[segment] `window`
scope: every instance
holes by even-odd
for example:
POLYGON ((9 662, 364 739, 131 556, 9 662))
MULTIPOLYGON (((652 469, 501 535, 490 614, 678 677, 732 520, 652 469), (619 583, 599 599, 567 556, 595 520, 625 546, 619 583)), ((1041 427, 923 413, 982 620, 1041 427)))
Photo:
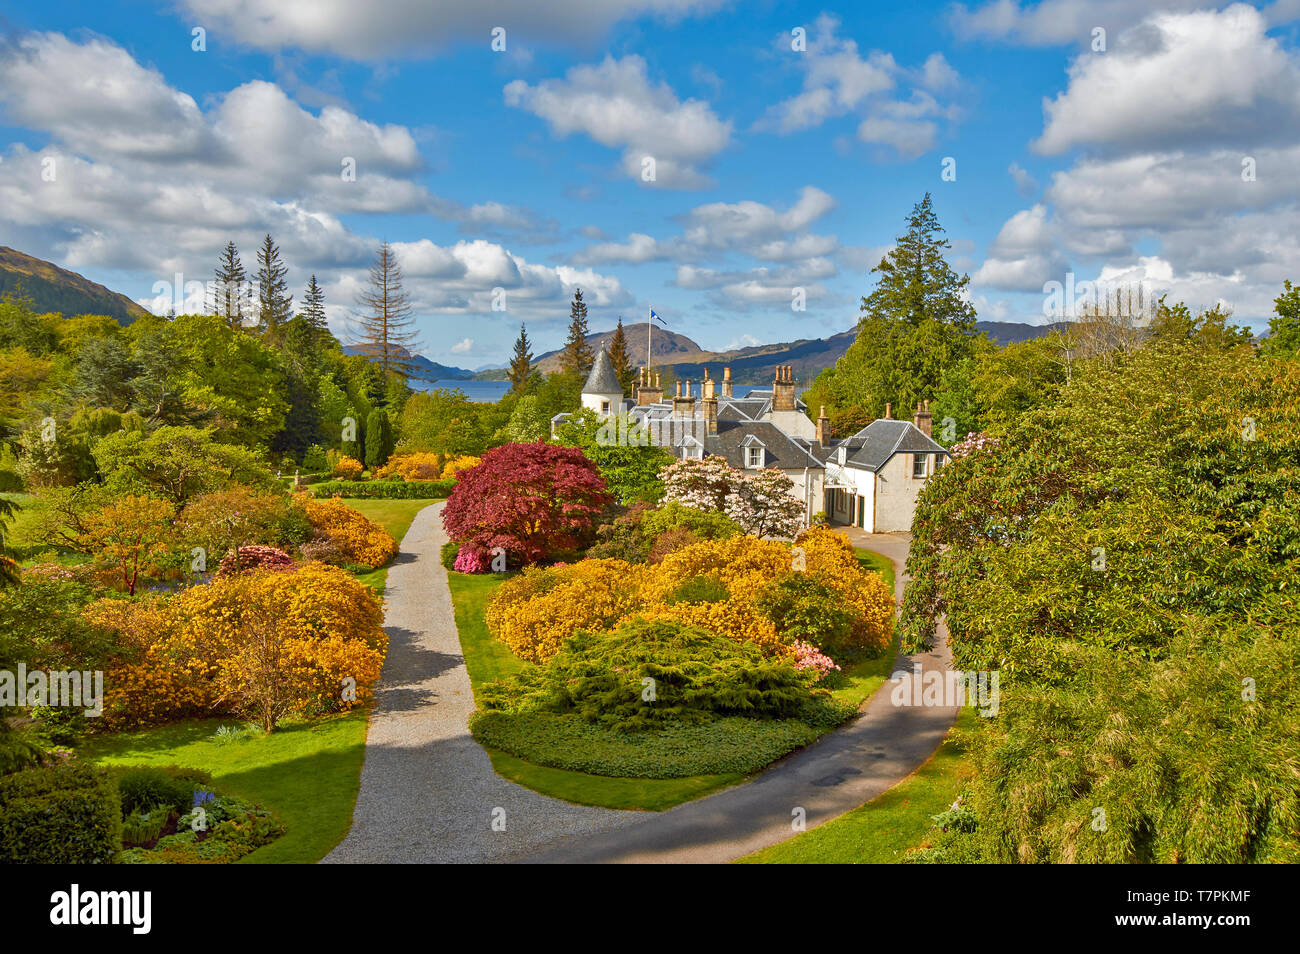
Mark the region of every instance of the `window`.
POLYGON ((611 402, 608 400, 601 400, 601 413, 605 415, 609 415, 611 407, 611 402))
POLYGON ((934 472, 937 472, 944 465, 944 454, 940 453, 935 453, 934 472))
POLYGON ((913 465, 912 474, 913 478, 924 478, 926 475, 926 459, 927 455, 918 453, 913 455, 913 465))
POLYGON ((752 468, 758 468, 762 466, 763 460, 763 448, 758 446, 751 446, 746 449, 746 466, 752 468))

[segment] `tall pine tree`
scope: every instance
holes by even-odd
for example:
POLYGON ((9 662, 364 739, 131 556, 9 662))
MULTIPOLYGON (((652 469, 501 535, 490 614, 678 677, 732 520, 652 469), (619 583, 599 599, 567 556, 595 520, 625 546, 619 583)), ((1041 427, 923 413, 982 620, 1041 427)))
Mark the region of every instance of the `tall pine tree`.
POLYGON ((525 324, 521 323, 520 333, 514 345, 514 349, 509 368, 509 378, 514 393, 522 394, 527 384, 532 368, 533 355, 531 351, 531 343, 527 336, 525 324))
POLYGON ((580 288, 576 290, 571 306, 571 318, 567 339, 561 354, 561 365, 566 372, 584 375, 589 373, 594 361, 594 351, 586 340, 588 332, 587 309, 580 288))
POLYGON ((303 299, 303 306, 300 313, 305 321, 314 331, 323 332, 327 330, 327 320, 324 306, 325 295, 318 283, 314 273, 310 278, 303 299))
POLYGON ((403 286, 402 272, 390 244, 383 242, 370 269, 368 288, 358 296, 359 347, 362 353, 380 366, 385 373, 408 374, 417 367, 410 357, 416 340, 412 307, 403 286))
POLYGON ((258 269, 256 277, 259 287, 259 305, 258 326, 261 333, 271 341, 278 341, 283 333, 283 327, 292 316, 292 296, 287 294, 287 267, 280 258, 278 246, 274 245, 271 235, 267 233, 258 255, 258 269))
POLYGON ((214 275, 214 289, 211 305, 212 313, 221 316, 231 328, 241 328, 244 322, 246 307, 246 274, 234 242, 229 240, 223 251, 214 275))
POLYGON ((617 324, 616 329, 610 341, 608 352, 611 363, 625 395, 630 394, 632 389, 634 374, 627 348, 626 336, 620 315, 617 324))
POLYGON ((967 298, 968 275, 957 275, 944 257, 949 248, 927 192, 908 217, 908 229, 872 271, 878 275, 877 287, 863 299, 857 339, 835 366, 821 373, 804 399, 809 409, 827 404, 836 431, 843 434, 883 414, 888 403, 893 405, 897 417, 910 417, 918 401, 934 397, 947 373, 974 353, 977 338, 975 310, 967 298))

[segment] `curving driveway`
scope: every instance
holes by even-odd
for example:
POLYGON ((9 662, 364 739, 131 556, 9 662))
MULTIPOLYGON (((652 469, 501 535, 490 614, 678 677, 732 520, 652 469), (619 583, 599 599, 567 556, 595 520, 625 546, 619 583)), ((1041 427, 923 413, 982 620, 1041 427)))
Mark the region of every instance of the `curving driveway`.
MULTIPOLYGON (((854 720, 766 770, 751 781, 660 813, 617 811, 573 805, 538 794, 499 777, 465 725, 475 706, 459 643, 440 547, 444 541, 440 503, 418 513, 388 574, 386 622, 390 646, 369 727, 365 762, 351 832, 324 862, 726 862, 795 835, 792 819, 801 811, 809 829, 873 799, 917 769, 941 743, 956 714, 956 708, 892 706, 887 689, 877 692, 854 720)), ((889 555, 896 565, 896 595, 902 593, 908 539, 903 535, 858 534, 852 540, 889 555)), ((893 669, 947 670, 949 655, 941 640, 936 651, 916 657, 900 656, 893 669)))

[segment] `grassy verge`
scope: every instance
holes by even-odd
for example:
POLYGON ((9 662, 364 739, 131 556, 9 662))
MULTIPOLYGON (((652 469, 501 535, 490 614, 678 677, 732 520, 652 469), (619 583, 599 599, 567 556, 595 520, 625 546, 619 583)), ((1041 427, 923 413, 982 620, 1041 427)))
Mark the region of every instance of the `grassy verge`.
MULTIPOLYGON (((346 505, 359 512, 386 530, 398 541, 404 537, 416 514, 437 501, 422 499, 375 499, 341 498, 346 505)), ((355 573, 356 578, 382 595, 385 588, 388 566, 374 570, 355 573)))
POLYGON ((236 863, 315 863, 327 854, 348 832, 358 791, 367 727, 366 712, 357 710, 345 715, 308 722, 288 722, 269 735, 257 733, 234 742, 218 743, 211 738, 219 726, 238 724, 228 719, 190 720, 161 727, 91 738, 78 749, 80 756, 107 765, 177 765, 203 769, 213 774, 213 788, 268 808, 278 815, 288 831, 280 839, 247 855, 236 863))
MULTIPOLYGON (((908 850, 920 846, 932 828, 931 818, 951 805, 971 771, 961 743, 951 735, 930 759, 902 782, 861 807, 796 837, 740 859, 738 863, 784 864, 830 863, 888 864, 900 862, 908 850)), ((956 722, 959 728, 969 728, 977 717, 971 709, 963 708, 956 722)))
POLYGON ((854 551, 859 563, 866 569, 877 573, 882 576, 888 587, 890 593, 894 594, 895 582, 895 568, 891 559, 880 553, 865 548, 853 547, 854 551))

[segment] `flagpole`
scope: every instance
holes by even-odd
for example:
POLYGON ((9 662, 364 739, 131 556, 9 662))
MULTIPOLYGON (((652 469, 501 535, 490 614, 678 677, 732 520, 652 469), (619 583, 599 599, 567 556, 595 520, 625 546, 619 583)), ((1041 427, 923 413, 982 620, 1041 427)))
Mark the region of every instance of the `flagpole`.
POLYGON ((652 317, 653 311, 652 304, 649 303, 647 321, 648 326, 647 337, 647 369, 652 368, 651 353, 651 340, 653 321, 652 317))

